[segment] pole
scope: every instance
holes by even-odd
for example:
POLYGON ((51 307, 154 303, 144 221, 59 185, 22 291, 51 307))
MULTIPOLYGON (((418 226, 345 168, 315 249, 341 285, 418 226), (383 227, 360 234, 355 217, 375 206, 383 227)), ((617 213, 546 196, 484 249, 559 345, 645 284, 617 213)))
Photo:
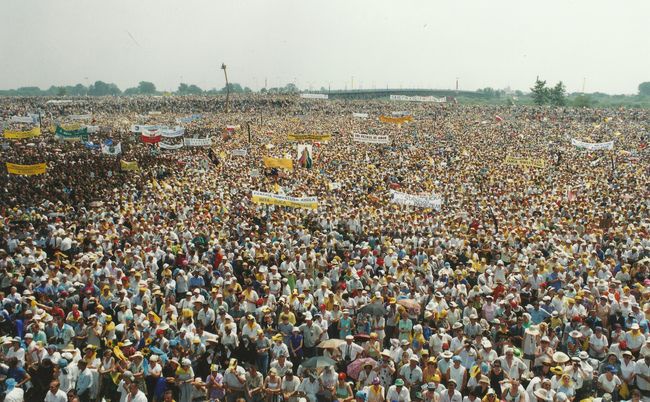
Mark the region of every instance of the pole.
POLYGON ((248 122, 247 123, 248 138, 249 146, 251 143, 251 136, 250 121, 248 122))
POLYGON ((223 69, 226 83, 226 92, 227 90, 226 97, 225 105, 226 113, 230 112, 229 111, 229 94, 230 90, 228 81, 227 72, 225 63, 222 63, 221 69, 223 69))

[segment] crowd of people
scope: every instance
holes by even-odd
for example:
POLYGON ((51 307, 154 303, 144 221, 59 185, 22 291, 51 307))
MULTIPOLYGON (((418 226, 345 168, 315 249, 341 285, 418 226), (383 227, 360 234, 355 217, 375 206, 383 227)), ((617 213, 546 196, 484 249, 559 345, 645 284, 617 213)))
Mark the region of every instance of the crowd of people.
POLYGON ((42 136, 1 142, 2 161, 22 164, 47 163, 46 174, 20 177, 0 166, 0 376, 4 401, 179 401, 299 401, 556 402, 650 400, 650 169, 647 146, 650 134, 650 111, 631 109, 613 110, 417 103, 380 100, 308 100, 288 95, 240 95, 225 112, 222 97, 154 97, 78 98, 66 103, 47 103, 47 98, 2 98, 0 108, 4 130, 25 130, 30 124, 11 122, 11 117, 38 113, 42 136), (212 138, 212 146, 167 150, 142 142, 133 125, 184 126, 186 137, 212 138), (92 115, 83 123, 100 127, 86 142, 58 141, 50 128, 71 123, 69 115, 92 115), (317 209, 253 203, 252 190, 296 197, 317 197, 317 209), (302 165, 291 134, 331 134, 330 140, 310 140, 313 163, 302 165), (442 200, 437 206, 410 206, 394 202, 391 191, 442 200), (588 143, 614 142, 614 150, 583 150, 571 144, 572 137, 588 143), (266 168, 263 156, 293 159, 294 169, 266 168), (352 133, 388 135, 390 144, 355 142, 352 133), (99 146, 109 140, 122 146, 120 155, 104 154, 99 146), (411 121, 383 122, 380 116, 412 116, 411 121), (137 161, 139 170, 121 170, 120 161, 137 161), (509 163, 506 158, 534 160, 536 166, 509 163))

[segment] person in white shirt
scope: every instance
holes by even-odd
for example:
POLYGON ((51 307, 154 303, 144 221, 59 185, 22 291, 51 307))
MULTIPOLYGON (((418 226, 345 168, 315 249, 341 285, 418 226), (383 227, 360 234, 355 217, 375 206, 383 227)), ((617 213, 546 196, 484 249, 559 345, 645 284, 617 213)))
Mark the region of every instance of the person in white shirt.
POLYGON ((45 397, 44 402, 67 402, 68 398, 66 392, 60 389, 60 382, 56 380, 51 382, 49 386, 49 390, 45 397))
POLYGON ((126 402, 148 402, 148 399, 144 393, 144 392, 140 391, 138 387, 138 383, 134 381, 134 382, 130 383, 129 386, 129 393, 128 393, 126 398, 126 402))
POLYGON ((448 382, 446 391, 440 394, 439 402, 462 402, 463 398, 461 392, 455 389, 457 385, 455 379, 450 379, 448 382))
POLYGON ((390 386, 386 394, 386 400, 388 401, 407 402, 411 402, 410 396, 409 389, 404 387, 404 382, 401 378, 397 378, 394 385, 390 386))
POLYGON ((354 361, 359 356, 363 353, 363 347, 354 343, 353 342, 354 338, 352 335, 348 335, 345 340, 346 342, 338 347, 341 354, 341 359, 348 361, 354 361))

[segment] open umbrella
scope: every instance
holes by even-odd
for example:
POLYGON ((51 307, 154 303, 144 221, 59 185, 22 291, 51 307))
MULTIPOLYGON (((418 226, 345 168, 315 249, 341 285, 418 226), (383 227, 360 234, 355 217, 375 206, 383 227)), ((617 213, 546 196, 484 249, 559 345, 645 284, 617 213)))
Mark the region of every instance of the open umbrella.
POLYGON ((358 314, 368 314, 374 316, 382 316, 386 315, 387 312, 383 305, 375 303, 371 303, 362 307, 358 310, 358 314))
POLYGON ((397 303, 408 309, 418 310, 416 311, 419 312, 421 308, 420 304, 415 300, 411 299, 401 299, 397 301, 397 303))
POLYGON ((329 366, 336 367, 336 361, 327 357, 323 356, 316 356, 309 359, 302 363, 303 368, 321 368, 329 366))
POLYGON ((335 348, 339 348, 337 347, 345 343, 345 341, 340 339, 330 339, 320 342, 317 346, 320 348, 326 349, 335 348))
POLYGON ((359 358, 350 363, 347 367, 347 375, 351 377, 355 380, 357 380, 360 372, 366 364, 371 364, 373 368, 378 364, 374 359, 370 358, 359 358))

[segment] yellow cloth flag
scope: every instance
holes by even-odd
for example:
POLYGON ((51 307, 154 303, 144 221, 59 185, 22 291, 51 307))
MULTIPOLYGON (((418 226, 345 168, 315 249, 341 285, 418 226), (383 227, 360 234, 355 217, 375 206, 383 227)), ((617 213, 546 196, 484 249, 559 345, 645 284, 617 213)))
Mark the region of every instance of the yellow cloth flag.
POLYGON ((6 164, 7 172, 11 174, 27 176, 44 174, 47 169, 47 163, 41 163, 30 165, 25 165, 15 164, 7 162, 6 164))
POLYGON ((120 161, 121 169, 125 171, 135 171, 139 170, 138 162, 136 161, 128 162, 130 161, 120 161))
POLYGON ((9 131, 11 130, 4 131, 4 138, 9 139, 20 139, 31 138, 36 137, 41 135, 41 127, 34 127, 30 130, 26 131, 9 131))
POLYGON ((409 116, 397 117, 393 117, 382 115, 379 118, 380 121, 385 123, 389 123, 400 124, 407 122, 412 121, 412 116, 408 115, 409 116))
POLYGON ((304 141, 308 140, 317 141, 329 141, 331 138, 331 134, 296 134, 290 133, 287 137, 289 141, 304 141))
POLYGON ((272 168, 279 168, 286 169, 292 171, 293 169, 293 160, 285 158, 281 158, 263 157, 263 162, 265 167, 272 168))

